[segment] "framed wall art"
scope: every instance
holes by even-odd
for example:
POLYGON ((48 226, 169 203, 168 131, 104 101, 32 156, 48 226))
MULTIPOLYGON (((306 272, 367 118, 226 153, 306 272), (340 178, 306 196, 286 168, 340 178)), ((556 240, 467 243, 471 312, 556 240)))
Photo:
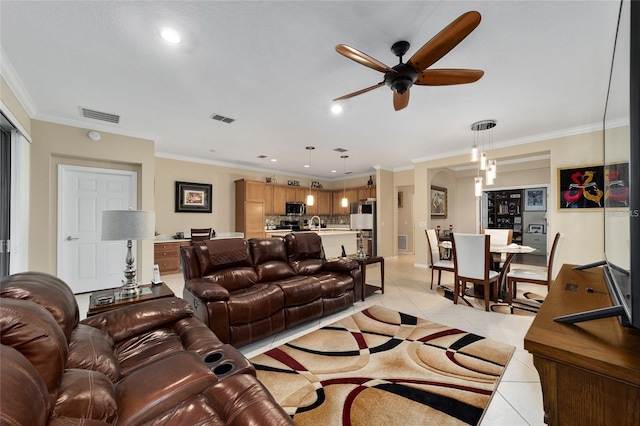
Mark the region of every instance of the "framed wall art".
POLYGON ((403 191, 398 191, 398 197, 397 204, 398 208, 403 208, 404 206, 404 202, 403 191))
POLYGON ((591 165, 564 169, 558 168, 558 210, 577 209, 587 209, 602 208, 604 203, 604 165, 591 165))
POLYGON ((187 182, 182 182, 176 181, 175 186, 175 212, 212 213, 212 184, 206 184, 187 182))
POLYGON ((431 186, 430 205, 431 214, 431 218, 443 219, 447 217, 447 206, 448 202, 447 195, 447 188, 444 188, 435 186, 431 186))
POLYGON ((524 211, 546 211, 546 188, 531 188, 524 190, 524 211))

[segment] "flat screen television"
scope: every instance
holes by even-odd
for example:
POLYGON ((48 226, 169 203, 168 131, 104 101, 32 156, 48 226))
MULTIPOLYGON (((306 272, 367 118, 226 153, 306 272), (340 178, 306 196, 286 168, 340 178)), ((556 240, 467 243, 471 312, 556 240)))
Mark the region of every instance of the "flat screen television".
POLYGON ((621 0, 612 60, 609 85, 603 120, 605 186, 604 219, 604 244, 605 260, 578 268, 579 269, 602 265, 605 279, 612 301, 612 307, 560 317, 555 320, 571 323, 613 316, 618 316, 623 325, 640 328, 640 25, 640 1, 621 0))

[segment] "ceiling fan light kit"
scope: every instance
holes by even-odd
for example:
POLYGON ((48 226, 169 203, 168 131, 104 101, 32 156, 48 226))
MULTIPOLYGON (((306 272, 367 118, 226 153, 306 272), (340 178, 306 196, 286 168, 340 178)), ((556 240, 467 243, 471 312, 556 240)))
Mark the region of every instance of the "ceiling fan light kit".
POLYGON ((427 69, 450 51, 473 31, 481 21, 480 13, 476 11, 469 11, 460 16, 426 43, 404 64, 403 57, 409 49, 410 43, 406 41, 398 41, 392 45, 391 50, 399 59, 399 63, 392 68, 374 58, 352 47, 342 44, 336 45, 336 51, 347 58, 385 74, 383 81, 375 85, 335 99, 333 101, 340 101, 348 99, 386 85, 394 92, 393 102, 396 112, 408 106, 410 90, 413 85, 420 85, 439 86, 472 83, 483 77, 484 72, 480 70, 464 69, 427 69))

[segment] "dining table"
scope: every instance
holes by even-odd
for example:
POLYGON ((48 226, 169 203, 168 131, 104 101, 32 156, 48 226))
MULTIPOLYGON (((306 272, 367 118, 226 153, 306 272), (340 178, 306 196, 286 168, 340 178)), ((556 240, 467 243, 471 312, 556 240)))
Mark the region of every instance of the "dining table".
MULTIPOLYGON (((499 271, 498 290, 498 294, 491 294, 491 300, 497 303, 498 299, 507 300, 507 273, 508 275, 510 265, 515 257, 516 254, 530 254, 536 252, 538 249, 528 246, 524 246, 513 243, 506 246, 490 246, 490 252, 498 254, 506 254, 506 257, 499 271)), ((450 252, 452 261, 455 255, 452 251, 452 241, 440 241, 438 246, 450 252)), ((480 289, 475 290, 475 285, 474 287, 474 293, 479 294, 481 298, 482 290, 480 289)))

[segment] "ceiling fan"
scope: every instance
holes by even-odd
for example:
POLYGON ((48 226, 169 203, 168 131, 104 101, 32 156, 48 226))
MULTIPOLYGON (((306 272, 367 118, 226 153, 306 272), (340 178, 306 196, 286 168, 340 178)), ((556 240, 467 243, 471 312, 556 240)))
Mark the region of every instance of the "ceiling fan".
POLYGON ((408 51, 410 44, 406 41, 398 41, 392 45, 391 50, 399 59, 400 64, 390 67, 360 51, 344 44, 336 45, 336 51, 346 57, 385 74, 383 81, 375 85, 332 100, 336 102, 348 99, 386 85, 394 92, 393 99, 394 109, 398 111, 406 107, 409 101, 410 89, 412 85, 428 85, 433 86, 463 84, 475 82, 483 76, 484 72, 480 70, 468 69, 427 69, 450 51, 473 31, 479 25, 481 18, 480 12, 470 11, 463 14, 442 30, 420 48, 406 63, 401 62, 403 55, 408 51))

